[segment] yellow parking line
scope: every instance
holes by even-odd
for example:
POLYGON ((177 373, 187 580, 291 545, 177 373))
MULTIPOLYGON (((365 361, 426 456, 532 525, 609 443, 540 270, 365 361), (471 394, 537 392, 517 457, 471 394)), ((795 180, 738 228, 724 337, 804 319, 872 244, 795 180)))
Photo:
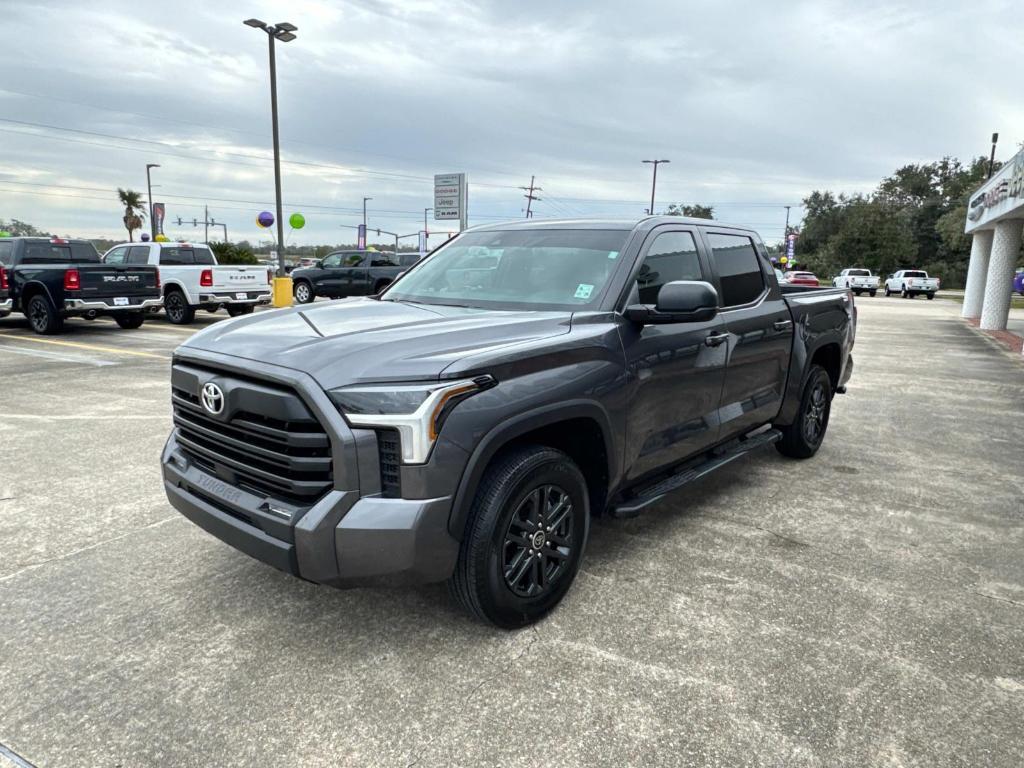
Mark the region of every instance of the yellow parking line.
POLYGON ((167 360, 170 356, 153 353, 89 344, 80 342, 64 341, 12 334, 8 332, 0 331, 0 338, 5 337, 11 340, 24 341, 63 346, 115 354, 121 354, 167 360))

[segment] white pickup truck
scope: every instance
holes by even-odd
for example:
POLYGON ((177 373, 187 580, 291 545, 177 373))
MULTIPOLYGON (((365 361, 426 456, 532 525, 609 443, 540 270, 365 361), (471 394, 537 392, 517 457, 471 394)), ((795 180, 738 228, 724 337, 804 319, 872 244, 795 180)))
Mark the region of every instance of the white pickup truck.
POLYGON ((880 284, 880 278, 872 274, 869 269, 857 268, 848 268, 842 270, 838 277, 833 278, 832 283, 834 287, 851 289, 858 297, 866 291, 871 296, 875 296, 880 284))
POLYGON ((885 282, 885 295, 889 296, 895 293, 899 294, 904 298, 912 298, 919 294, 924 294, 929 300, 933 299, 940 286, 939 278, 928 276, 927 272, 920 270, 900 270, 889 276, 885 282))
POLYGON ((247 266, 219 265, 208 245, 201 243, 173 242, 122 243, 110 249, 104 256, 105 263, 147 264, 159 267, 164 296, 164 306, 169 322, 176 324, 188 324, 194 320, 195 312, 199 307, 213 313, 224 307, 231 317, 251 313, 257 305, 268 304, 271 300, 272 273, 267 267, 260 265, 247 266))

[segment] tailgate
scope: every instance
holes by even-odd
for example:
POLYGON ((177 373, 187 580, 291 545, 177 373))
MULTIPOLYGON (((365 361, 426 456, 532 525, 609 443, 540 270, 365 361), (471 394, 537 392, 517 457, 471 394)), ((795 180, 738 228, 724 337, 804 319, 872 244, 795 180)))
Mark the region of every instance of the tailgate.
POLYGON ((116 297, 159 296, 160 291, 157 285, 157 268, 149 266, 113 264, 82 264, 76 266, 80 274, 81 290, 74 295, 85 300, 116 297))
POLYGON ((260 266, 225 266, 213 267, 214 289, 221 291, 269 291, 268 272, 266 267, 260 266))

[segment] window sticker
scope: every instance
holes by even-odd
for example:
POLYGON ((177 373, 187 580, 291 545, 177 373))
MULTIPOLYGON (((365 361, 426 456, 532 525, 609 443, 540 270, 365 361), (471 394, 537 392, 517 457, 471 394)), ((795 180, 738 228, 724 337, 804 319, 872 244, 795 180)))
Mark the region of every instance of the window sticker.
POLYGON ((574 295, 575 298, 580 299, 589 299, 592 293, 594 286, 590 284, 579 284, 574 295))
POLYGON ((608 259, 615 260, 620 253, 617 251, 610 251, 608 254, 608 259))

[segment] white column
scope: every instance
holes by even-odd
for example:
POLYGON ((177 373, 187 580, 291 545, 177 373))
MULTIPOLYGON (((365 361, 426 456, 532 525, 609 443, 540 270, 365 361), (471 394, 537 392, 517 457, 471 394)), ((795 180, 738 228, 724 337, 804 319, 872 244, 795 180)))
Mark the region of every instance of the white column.
POLYGON ((988 269, 980 325, 981 329, 994 330, 1005 330, 1007 325, 1015 266, 1021 246, 1024 220, 1019 219, 1000 220, 996 225, 992 249, 988 269))
POLYGON ((990 257, 994 234, 994 230, 976 230, 973 234, 964 300, 962 307, 962 318, 979 318, 981 314, 990 257))

